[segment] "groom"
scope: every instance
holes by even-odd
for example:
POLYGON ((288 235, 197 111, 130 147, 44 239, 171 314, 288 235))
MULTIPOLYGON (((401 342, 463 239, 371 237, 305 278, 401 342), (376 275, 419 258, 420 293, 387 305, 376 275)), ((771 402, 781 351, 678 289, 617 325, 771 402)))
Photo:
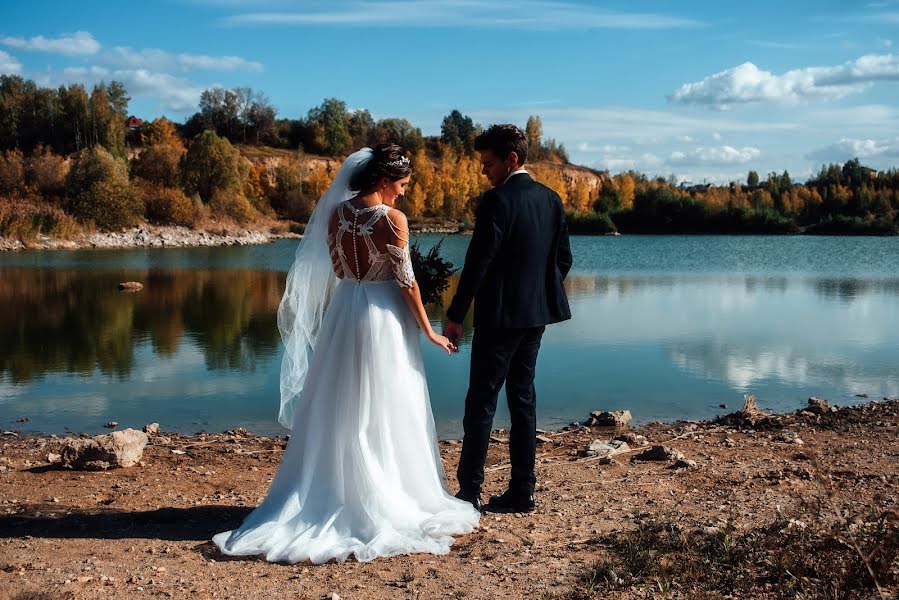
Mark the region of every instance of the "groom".
POLYGON ((477 207, 476 222, 457 289, 448 311, 444 334, 457 345, 462 335, 462 324, 471 303, 475 299, 474 324, 469 386, 465 405, 463 446, 457 475, 461 491, 456 495, 481 509, 480 496, 489 441, 499 390, 505 382, 511 421, 509 448, 512 469, 509 489, 500 496, 493 496, 483 510, 498 512, 529 512, 534 509, 536 433, 535 367, 544 326, 572 318, 562 283, 572 265, 565 215, 559 194, 532 179, 524 167, 529 147, 524 133, 512 124, 494 125, 475 139, 474 147, 479 153, 484 173, 494 187, 483 195, 477 207))

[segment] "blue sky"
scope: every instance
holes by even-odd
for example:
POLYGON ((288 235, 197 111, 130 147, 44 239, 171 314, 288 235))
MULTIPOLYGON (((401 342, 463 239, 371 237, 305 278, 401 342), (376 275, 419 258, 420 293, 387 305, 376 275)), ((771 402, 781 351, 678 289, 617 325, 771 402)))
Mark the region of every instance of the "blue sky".
POLYGON ((31 0, 0 7, 0 72, 21 74, 45 85, 120 79, 132 95, 131 112, 147 119, 164 114, 178 122, 195 111, 199 92, 211 86, 249 86, 268 95, 282 117, 300 117, 326 97, 340 97, 351 108, 368 108, 375 117, 406 117, 428 134, 437 134, 442 116, 456 107, 482 123, 511 122, 523 125, 530 113, 542 116, 545 135, 565 143, 574 162, 615 172, 631 169, 693 181, 743 180, 748 169, 788 171, 802 180, 824 163, 858 157, 877 169, 899 164, 899 1, 678 2, 650 1, 593 2, 533 0, 503 3, 478 0, 362 1, 303 2, 284 0, 170 0, 142 3, 31 0))

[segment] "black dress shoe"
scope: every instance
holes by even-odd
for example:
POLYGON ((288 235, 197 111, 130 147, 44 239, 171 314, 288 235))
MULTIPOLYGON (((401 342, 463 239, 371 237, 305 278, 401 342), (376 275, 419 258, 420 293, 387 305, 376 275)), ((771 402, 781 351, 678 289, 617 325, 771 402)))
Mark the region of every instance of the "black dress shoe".
POLYGON ((501 495, 497 496, 492 496, 489 501, 484 507, 484 512, 507 513, 526 513, 535 511, 535 502, 534 495, 530 493, 513 492, 508 490, 501 495))
POLYGON ((459 499, 466 501, 472 504, 475 509, 480 512, 482 511, 482 503, 480 499, 480 494, 477 492, 470 492, 465 490, 461 490, 454 496, 459 499))

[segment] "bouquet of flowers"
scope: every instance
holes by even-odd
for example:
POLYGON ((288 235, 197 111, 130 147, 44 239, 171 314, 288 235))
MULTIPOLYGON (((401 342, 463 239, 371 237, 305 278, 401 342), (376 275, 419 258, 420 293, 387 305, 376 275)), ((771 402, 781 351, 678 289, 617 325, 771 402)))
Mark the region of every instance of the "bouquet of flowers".
POLYGON ((422 254, 418 239, 410 247, 410 253, 413 270, 420 290, 423 304, 442 304, 442 294, 449 286, 450 278, 457 270, 452 263, 445 260, 439 255, 443 239, 438 242, 426 254, 422 254))

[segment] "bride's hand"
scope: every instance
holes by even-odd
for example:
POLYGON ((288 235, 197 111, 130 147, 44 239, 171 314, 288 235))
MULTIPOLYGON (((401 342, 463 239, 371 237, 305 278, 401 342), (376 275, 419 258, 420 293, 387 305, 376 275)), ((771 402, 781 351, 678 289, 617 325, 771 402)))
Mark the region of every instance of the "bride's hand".
POLYGON ((434 333, 436 332, 431 332, 428 337, 430 342, 442 348, 450 355, 458 351, 458 347, 454 344, 445 336, 434 333))

